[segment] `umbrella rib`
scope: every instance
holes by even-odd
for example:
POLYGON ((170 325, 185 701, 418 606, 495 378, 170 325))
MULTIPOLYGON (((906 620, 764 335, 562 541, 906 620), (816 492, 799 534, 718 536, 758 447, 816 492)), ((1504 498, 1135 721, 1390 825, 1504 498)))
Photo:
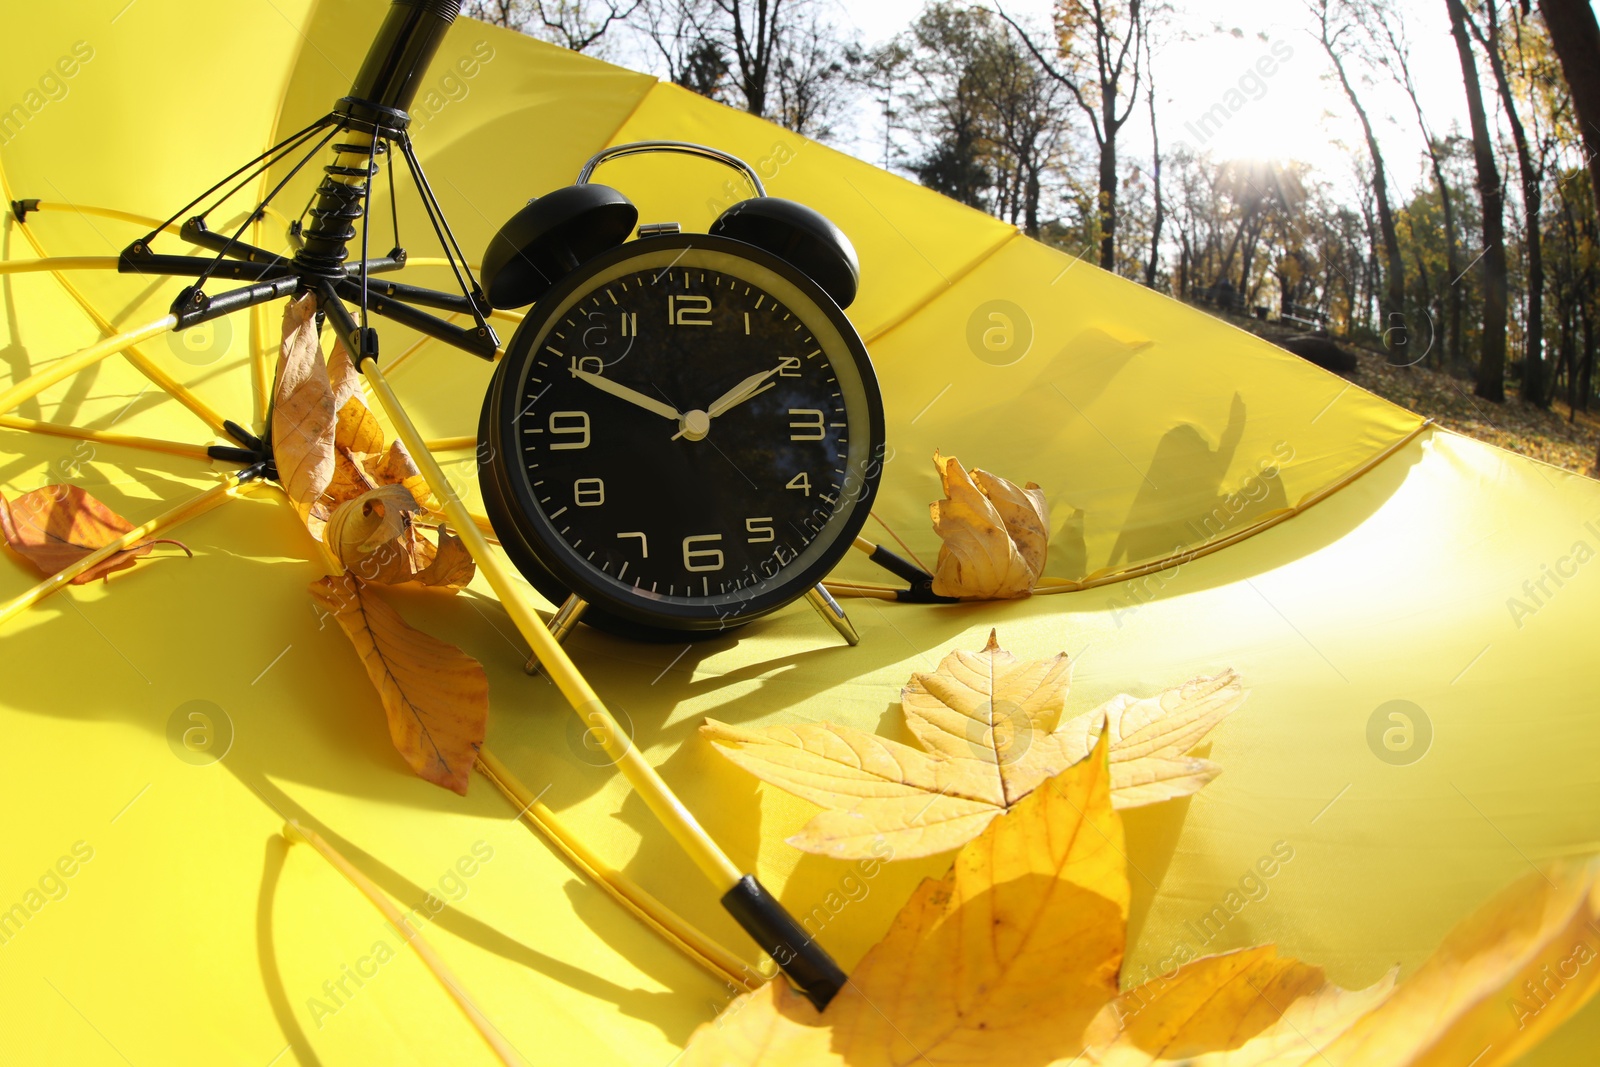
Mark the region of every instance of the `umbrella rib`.
POLYGON ((9 415, 0 415, 0 427, 82 440, 114 446, 195 458, 209 462, 210 458, 206 445, 163 440, 96 430, 9 415))
POLYGON ((154 535, 207 512, 218 505, 260 485, 258 481, 244 481, 238 474, 230 474, 219 484, 139 526, 55 573, 19 595, 0 605, 0 625, 5 623, 105 560, 154 535))
POLYGON ((534 829, 582 873, 616 900, 623 908, 713 976, 736 988, 751 992, 762 983, 751 979, 752 968, 622 873, 606 864, 563 824, 553 813, 484 746, 480 750, 475 768, 520 812, 518 818, 534 829))
POLYGON ((482 1012, 444 961, 385 893, 370 879, 314 830, 290 818, 283 829, 288 840, 302 840, 308 844, 368 899, 413 949, 424 964, 444 988, 501 1062, 509 1067, 521 1067, 526 1061, 494 1023, 482 1012))
MULTIPOLYGON (((133 365, 156 385, 190 410, 219 435, 225 433, 223 417, 138 350, 137 343, 142 337, 132 343, 103 353, 99 358, 104 358, 114 351, 122 351, 133 365)), ((58 270, 51 270, 51 274, 101 331, 113 334, 108 340, 116 340, 116 329, 72 283, 58 270)), ((42 244, 25 222, 17 227, 41 259, 49 258, 42 244)), ((21 399, 26 399, 67 375, 63 375, 45 383, 21 399)), ((38 379, 42 375, 35 375, 14 389, 38 379)), ((11 406, 0 406, 0 413, 8 412, 11 406)), ((5 191, 9 195, 8 184, 5 191)))

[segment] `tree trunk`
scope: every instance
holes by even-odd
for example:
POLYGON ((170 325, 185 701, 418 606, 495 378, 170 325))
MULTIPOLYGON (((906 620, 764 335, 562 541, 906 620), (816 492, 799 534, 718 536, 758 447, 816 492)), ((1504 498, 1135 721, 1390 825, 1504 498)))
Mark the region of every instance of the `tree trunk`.
POLYGON ((1373 167, 1373 186, 1387 269, 1382 308, 1382 338, 1393 362, 1401 366, 1410 366, 1409 332, 1404 317, 1404 300, 1405 278, 1403 260, 1390 203, 1384 162, 1368 116, 1346 74, 1342 59, 1328 41, 1323 41, 1341 85, 1361 124, 1373 167))
POLYGON ((1524 127, 1521 121, 1500 46, 1497 0, 1490 0, 1485 4, 1489 31, 1486 41, 1480 33, 1479 39, 1488 54, 1502 105, 1512 132, 1517 157, 1525 210, 1527 261, 1526 328, 1520 397, 1539 406, 1545 405, 1543 330, 1543 301, 1544 279, 1540 214, 1542 187, 1541 176, 1534 167, 1524 127))
POLYGON ((1495 402, 1503 402, 1507 315, 1507 268, 1504 241, 1504 193, 1497 167, 1484 107, 1474 54, 1465 24, 1466 16, 1460 0, 1446 0, 1463 76, 1474 145, 1474 155, 1482 208, 1484 252, 1481 257, 1483 268, 1484 309, 1479 363, 1475 395, 1495 402))
POLYGON ((1145 64, 1147 101, 1152 135, 1152 172, 1154 207, 1149 258, 1146 267, 1145 283, 1147 288, 1154 288, 1159 267, 1159 248, 1165 213, 1161 177, 1161 156, 1156 121, 1156 107, 1153 65, 1149 59, 1149 37, 1146 36, 1147 55, 1145 64))
POLYGON ((1590 175, 1595 194, 1596 211, 1600 214, 1600 28, 1589 0, 1539 0, 1539 7, 1567 82, 1586 150, 1590 175))
MULTIPOLYGON (((1100 268, 1115 272, 1115 243, 1117 223, 1116 127, 1108 127, 1103 141, 1100 146, 1098 196, 1101 239, 1100 258, 1100 268)), ((1107 107, 1108 115, 1111 107, 1108 102, 1107 107)))

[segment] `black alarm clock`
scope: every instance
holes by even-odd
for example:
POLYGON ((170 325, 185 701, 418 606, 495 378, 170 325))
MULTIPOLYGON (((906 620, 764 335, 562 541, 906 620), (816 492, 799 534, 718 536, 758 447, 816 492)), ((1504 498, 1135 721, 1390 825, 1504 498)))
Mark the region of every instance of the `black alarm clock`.
POLYGON ((851 640, 855 635, 819 583, 853 544, 876 494, 885 446, 881 396, 866 348, 842 310, 854 300, 859 274, 854 247, 837 227, 809 207, 768 196, 748 164, 714 148, 677 142, 641 142, 609 148, 587 162, 574 185, 533 200, 496 234, 482 262, 488 300, 502 310, 532 304, 493 375, 480 424, 480 480, 487 516, 509 557, 540 594, 601 629, 647 639, 681 639, 739 626, 805 596, 851 640), (618 190, 588 182, 594 168, 609 158, 650 151, 682 152, 739 168, 757 195, 722 212, 706 234, 680 232, 675 223, 636 227, 638 211, 618 190))

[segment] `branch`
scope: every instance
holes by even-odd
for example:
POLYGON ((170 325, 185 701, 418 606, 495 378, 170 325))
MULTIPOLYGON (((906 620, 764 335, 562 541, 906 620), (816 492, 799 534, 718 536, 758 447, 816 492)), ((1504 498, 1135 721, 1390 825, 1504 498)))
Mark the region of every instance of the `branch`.
POLYGON ((1103 145, 1104 141, 1098 116, 1095 111, 1085 100, 1077 84, 1071 77, 1060 71, 1045 57, 1034 43, 1027 31, 997 4, 994 10, 1020 37, 1024 45, 1043 69, 1051 78, 1067 88, 1081 109, 1088 115, 1097 143, 1103 145))

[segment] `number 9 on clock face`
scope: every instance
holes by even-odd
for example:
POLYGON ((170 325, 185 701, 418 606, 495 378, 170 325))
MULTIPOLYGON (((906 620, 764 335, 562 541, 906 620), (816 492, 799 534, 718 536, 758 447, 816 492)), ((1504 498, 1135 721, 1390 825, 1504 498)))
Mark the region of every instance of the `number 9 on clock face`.
POLYGON ((572 592, 591 603, 585 619, 607 629, 649 638, 736 626, 785 605, 816 585, 850 546, 871 509, 884 457, 883 407, 866 349, 842 312, 809 278, 784 261, 740 241, 709 235, 673 235, 630 242, 591 260, 563 280, 526 316, 494 376, 481 424, 481 481, 489 517, 509 555, 535 587, 556 603, 572 592))

